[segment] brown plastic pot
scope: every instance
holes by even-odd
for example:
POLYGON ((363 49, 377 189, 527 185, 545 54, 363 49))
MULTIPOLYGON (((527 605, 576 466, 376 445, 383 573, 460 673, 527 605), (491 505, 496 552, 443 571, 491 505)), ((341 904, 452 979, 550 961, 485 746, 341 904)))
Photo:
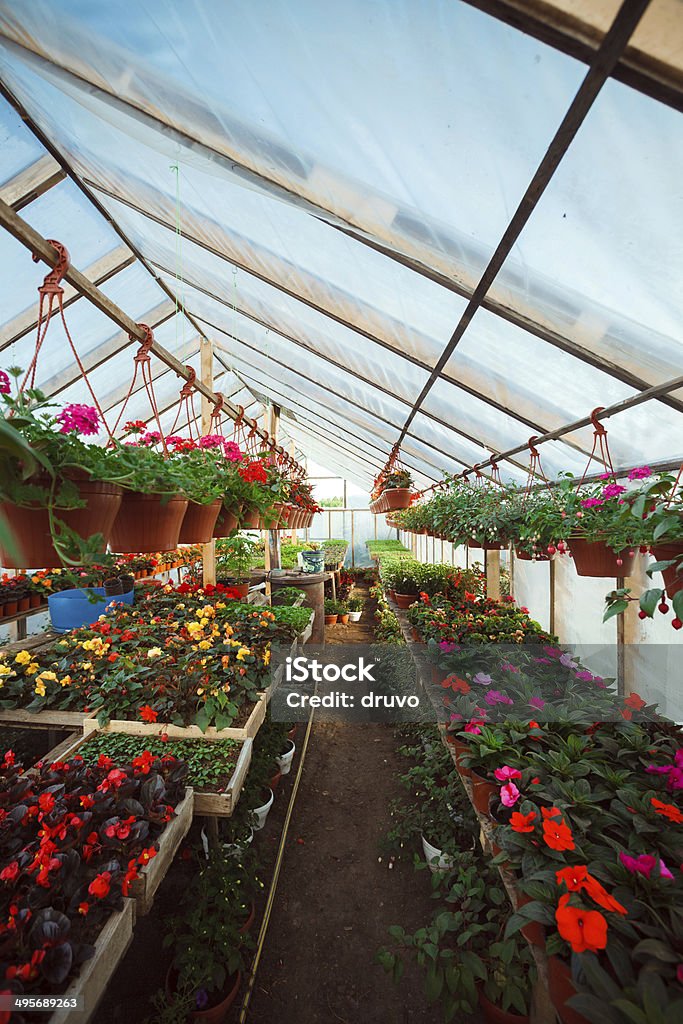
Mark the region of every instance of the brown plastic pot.
POLYGON ((246 509, 242 507, 239 519, 239 524, 241 529, 259 529, 259 513, 257 509, 246 509))
POLYGON ((405 509, 409 507, 411 503, 412 493, 410 488, 392 488, 384 491, 381 497, 385 499, 385 510, 392 510, 405 509))
POLYGON ((535 553, 533 556, 527 552, 517 547, 515 549, 515 555, 518 560, 527 560, 531 561, 535 559, 537 561, 549 561, 550 557, 547 553, 535 553))
POLYGON ((138 552, 142 553, 171 550, 177 547, 179 535, 188 504, 187 499, 175 496, 162 502, 161 496, 157 494, 144 494, 140 492, 128 491, 124 495, 111 532, 111 549, 116 552, 138 552))
POLYGON ((471 777, 471 770, 462 763, 463 758, 470 755, 472 751, 471 746, 452 734, 446 733, 446 739, 448 743, 452 748, 457 769, 460 775, 469 778, 471 777))
POLYGON ((633 574, 636 556, 636 550, 627 548, 616 553, 602 541, 589 541, 583 538, 571 537, 569 541, 572 556, 574 560, 576 571, 579 576, 607 578, 625 577, 633 574))
POLYGON ((417 601, 418 597, 417 593, 413 594, 409 594, 395 593, 395 602, 398 608, 403 610, 408 609, 411 605, 417 601))
POLYGON ((566 1005, 568 1000, 578 993, 573 982, 569 965, 558 957, 553 956, 548 959, 548 984, 551 1000, 563 1024, 588 1024, 587 1019, 581 1014, 566 1005))
MULTIPOLYGON (((62 566, 62 562, 56 551, 52 542, 48 509, 41 507, 23 507, 4 501, 0 506, 0 523, 6 527, 13 538, 17 550, 15 556, 0 543, 0 561, 5 568, 53 568, 62 566)), ((103 535, 105 547, 110 540, 113 526, 122 502, 122 489, 114 484, 86 479, 76 481, 80 498, 87 503, 83 508, 64 509, 56 508, 53 514, 84 539, 98 533, 103 535)))
POLYGON ((268 785, 273 792, 277 787, 282 778, 282 774, 279 769, 272 777, 269 781, 268 785))
POLYGON ((343 625, 347 625, 349 621, 349 613, 343 613, 338 616, 338 623, 343 625))
POLYGON ((470 776, 473 791, 472 798, 475 809, 481 813, 487 815, 489 814, 489 806, 491 798, 498 792, 499 787, 485 778, 471 771, 470 776))
POLYGON ((338 615, 334 614, 335 615, 324 615, 324 621, 326 626, 332 626, 337 624, 338 619, 338 615))
POLYGON ((27 612, 30 608, 30 597, 26 596, 18 601, 18 612, 27 612))
POLYGON ((478 987, 479 1005, 485 1021, 489 1024, 528 1024, 530 1019, 528 1015, 523 1015, 510 1011, 504 1010, 493 1003, 486 997, 482 987, 478 987))
POLYGON ((505 546, 499 542, 480 542, 474 538, 470 538, 467 543, 469 548, 477 548, 486 551, 491 551, 502 550, 505 546))
POLYGON ((179 537, 179 544, 202 544, 211 542, 217 518, 223 505, 219 499, 209 504, 204 505, 190 501, 183 519, 179 537))
MULTIPOLYGON (((676 564, 661 572, 669 599, 673 598, 683 587, 683 571, 678 576, 676 564)), ((677 544, 657 545, 652 547, 652 553, 657 561, 668 561, 674 559, 680 559, 683 554, 683 545, 679 543, 677 544)))
MULTIPOLYGON (((546 945, 545 931, 544 926, 539 922, 535 921, 531 921, 521 928, 521 933, 530 945, 545 949, 546 945)), ((525 894, 517 891, 517 909, 532 901, 531 898, 525 894)))
POLYGON ((40 594, 35 593, 30 596, 30 607, 35 608, 39 607, 43 603, 43 599, 40 594))
POLYGON ((16 615, 18 612, 18 601, 7 601, 3 606, 3 617, 10 617, 16 615))
MULTIPOLYGON (((202 1010, 190 1010, 188 1020, 194 1024, 224 1024, 228 1011, 234 1002, 241 987, 242 975, 239 971, 227 978, 223 991, 228 993, 223 999, 212 1007, 202 1010)), ((170 967, 166 976, 166 996, 170 1003, 175 996, 178 976, 177 971, 170 967)))
POLYGON ((230 536, 232 532, 236 529, 238 524, 237 517, 223 505, 218 513, 216 520, 213 527, 212 534, 213 538, 221 538, 230 536))

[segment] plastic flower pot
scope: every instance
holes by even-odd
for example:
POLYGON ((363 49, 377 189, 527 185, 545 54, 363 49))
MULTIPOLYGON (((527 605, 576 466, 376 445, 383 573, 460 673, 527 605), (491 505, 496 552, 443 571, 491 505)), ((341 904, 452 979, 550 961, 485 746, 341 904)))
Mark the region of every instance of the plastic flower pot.
POLYGON ((282 772, 278 769, 270 779, 268 784, 271 790, 274 792, 282 778, 282 772))
MULTIPOLYGON (((677 573, 677 565, 675 564, 666 569, 662 570, 662 575, 669 600, 683 588, 683 571, 680 576, 677 573)), ((668 561, 674 559, 680 559, 683 554, 683 544, 677 544, 659 545, 653 546, 652 551, 654 558, 658 561, 668 561)))
POLYGON ((568 1000, 578 993, 572 979, 570 965, 555 955, 548 959, 548 985, 551 1000, 563 1024, 588 1024, 587 1019, 581 1014, 566 1005, 568 1000))
POLYGON ((491 798, 499 791, 498 785, 479 775, 471 770, 470 776, 472 784, 472 799, 475 809, 481 813, 487 815, 489 814, 489 806, 491 798))
POLYGON ((462 763, 463 758, 470 755, 472 750, 469 744, 459 739, 458 737, 451 734, 446 734, 446 738, 448 743, 452 748, 457 769, 460 775, 469 778, 472 776, 471 770, 462 763))
POLYGON ((417 593, 413 594, 404 594, 396 592, 395 595, 395 602, 398 608, 403 610, 407 609, 416 601, 418 597, 417 593))
POLYGON ((112 598, 105 595, 105 589, 101 588, 90 588, 98 597, 98 602, 89 602, 87 592, 81 589, 70 589, 48 596, 48 606, 53 629, 57 632, 62 633, 87 625, 94 622, 109 609, 113 602, 129 604, 133 603, 134 595, 132 591, 127 594, 118 595, 112 598))
POLYGON ((355 623, 360 621, 362 614, 362 610, 360 611, 352 611, 348 613, 349 621, 355 623))
MULTIPOLYGON (((208 997, 210 1003, 215 1004, 202 1009, 191 1010, 188 1017, 192 1024, 224 1024, 228 1011, 234 1002, 241 986, 242 975, 239 971, 227 978, 222 993, 217 995, 213 993, 208 997)), ((166 980, 166 998, 172 1002, 176 992, 178 973, 171 965, 167 973, 166 980)))
POLYGON ((30 597, 30 607, 35 608, 39 607, 43 603, 43 599, 40 594, 31 594, 30 597))
POLYGON ((427 862, 432 873, 443 872, 452 869, 453 865, 453 859, 447 855, 444 854, 440 848, 434 846, 422 835, 421 837, 424 855, 427 862))
POLYGON ((332 626, 337 624, 338 619, 338 615, 334 614, 335 615, 325 615, 324 620, 326 626, 332 626))
POLYGON ((290 772, 296 748, 294 743, 290 738, 286 742, 285 752, 276 758, 276 762, 282 775, 286 775, 290 772))
POLYGON ((577 574, 581 576, 592 577, 624 577, 632 575, 636 559, 637 549, 625 549, 616 553, 602 541, 589 541, 585 539, 576 537, 570 537, 569 543, 577 574))
POLYGON ((201 504, 190 501, 183 519, 179 537, 179 543, 184 544, 207 543, 211 541, 217 518, 222 508, 222 504, 219 499, 209 504, 201 504))
POLYGON ((30 608, 30 598, 31 597, 27 596, 18 600, 18 612, 20 613, 28 611, 30 608))
POLYGON ((528 1015, 521 1015, 515 1012, 504 1010, 490 1001, 486 996, 482 987, 478 987, 479 1001, 479 1005, 485 1021, 489 1024, 528 1024, 530 1019, 528 1015))
POLYGON ((171 550, 177 547, 179 535, 188 504, 187 499, 176 496, 163 501, 160 494, 144 494, 140 492, 128 491, 123 496, 120 508, 113 525, 110 544, 113 551, 146 553, 171 550))
POLYGON ((384 511, 401 509, 405 509, 409 507, 411 502, 412 493, 410 488, 392 488, 384 491, 381 496, 384 500, 384 511))
MULTIPOLYGON (((546 945, 545 931, 544 926, 539 922, 535 921, 531 921, 521 928, 521 933, 530 945, 545 949, 546 945)), ((517 909, 532 901, 531 898, 525 894, 517 891, 517 909)))
POLYGON ((298 723, 295 723, 287 733, 288 739, 293 740, 297 733, 298 729, 298 723))
MULTIPOLYGON (((55 549, 50 531, 49 509, 42 507, 23 507, 4 501, 0 506, 0 522, 13 538, 16 551, 10 551, 0 543, 0 562, 4 568, 53 568, 62 566, 62 560, 55 549)), ((84 539, 98 533, 104 536, 104 548, 111 539, 112 528, 122 503, 122 489, 113 484, 85 479, 74 481, 78 487, 80 499, 86 503, 85 507, 69 509, 55 508, 54 515, 84 539)), ((43 480, 38 478, 37 483, 44 484, 43 480)))
POLYGON ((259 513, 257 509, 247 509, 242 507, 239 518, 239 522, 240 528, 245 530, 250 529, 254 530, 259 529, 259 513))
POLYGON ((274 802, 274 795, 272 789, 268 788, 265 790, 269 795, 268 799, 262 804, 257 807, 252 809, 252 815, 256 821, 253 826, 254 832, 263 829, 269 812, 274 802))
POLYGON ((18 603, 15 599, 14 601, 6 601, 3 607, 3 613, 4 617, 10 617, 16 615, 18 612, 18 603))
POLYGON ((237 517, 229 510, 222 506, 216 519, 212 532, 213 538, 222 538, 230 536, 237 528, 238 524, 237 517))
POLYGON ((343 625, 347 625, 349 621, 349 613, 343 613, 338 615, 338 623, 343 625))

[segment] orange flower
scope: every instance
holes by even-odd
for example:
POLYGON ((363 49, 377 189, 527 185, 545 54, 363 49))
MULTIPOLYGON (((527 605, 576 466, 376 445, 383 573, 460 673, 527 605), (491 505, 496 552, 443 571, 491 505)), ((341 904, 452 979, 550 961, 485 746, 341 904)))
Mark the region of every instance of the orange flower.
POLYGON ((145 705, 140 708, 140 716, 143 721, 152 723, 157 721, 158 716, 158 712, 153 709, 150 705, 145 705))
POLYGON ((636 693, 634 692, 624 699, 625 706, 634 710, 640 710, 646 706, 646 702, 636 693))
POLYGON ((534 827, 533 823, 537 816, 536 812, 532 811, 527 814, 523 814, 519 812, 513 812, 510 818, 510 825, 513 830, 518 833, 530 833, 534 831, 534 827))
POLYGON ((583 890, 597 903, 606 910, 626 915, 626 909, 604 889, 600 882, 589 873, 586 865, 575 865, 560 870, 556 872, 557 885, 564 884, 569 892, 579 892, 583 890))
POLYGON ((653 797, 651 800, 651 804, 656 812, 657 813, 663 815, 671 821, 677 823, 683 823, 683 813, 674 805, 668 804, 653 797))
POLYGON ((450 688, 455 692, 466 694, 470 692, 471 688, 468 682, 453 674, 446 677, 442 682, 442 687, 446 688, 450 688))
POLYGON ((557 817, 561 817, 562 813, 560 809, 556 807, 547 808, 542 806, 542 815, 544 819, 547 819, 557 817))
POLYGON ((575 846, 570 828, 562 821, 558 821, 547 816, 543 823, 544 842, 551 848, 558 851, 573 850, 575 846))
POLYGON ((559 933, 571 946, 574 953, 580 953, 588 951, 593 952, 606 948, 608 927, 606 919, 600 912, 576 907, 569 905, 570 895, 565 893, 560 899, 555 917, 559 933))

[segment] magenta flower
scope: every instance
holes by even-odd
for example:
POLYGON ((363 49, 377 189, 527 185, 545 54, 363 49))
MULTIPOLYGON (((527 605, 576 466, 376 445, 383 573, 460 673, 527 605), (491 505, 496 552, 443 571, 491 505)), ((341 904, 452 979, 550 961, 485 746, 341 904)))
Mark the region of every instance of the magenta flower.
POLYGON ((442 652, 447 654, 452 652, 458 649, 458 645, 451 641, 443 640, 439 642, 439 647, 442 652))
POLYGON ((227 460, 233 462, 240 462, 243 458, 243 454, 238 444, 232 441, 224 441, 223 446, 224 455, 227 460))
POLYGON ((631 874, 640 874, 649 879, 656 866, 659 865, 659 877, 672 879, 673 875, 661 859, 651 854, 642 854, 637 857, 633 857, 620 851, 619 856, 622 863, 631 874))
POLYGON ((587 498, 580 501, 580 503, 583 508, 590 508, 604 505, 604 500, 597 498, 587 498))
POLYGON ((500 782, 507 782, 512 780, 521 778, 522 775, 521 771, 508 765, 505 765, 494 770, 494 777, 500 782))
POLYGON ((473 677, 472 682, 479 685, 487 686, 491 684, 492 680, 491 676, 482 672, 479 672, 473 677))
POLYGON ((652 764, 646 767, 646 772, 653 774, 658 774, 667 775, 667 789, 673 792, 677 790, 683 789, 683 748, 676 751, 673 765, 657 766, 652 764))
POLYGON ((56 417, 57 421, 61 426, 60 432, 64 434, 74 432, 84 436, 98 434, 100 427, 99 417, 95 408, 82 404, 75 403, 66 406, 56 417))
POLYGON ((543 649, 545 653, 549 658, 556 659, 560 658, 564 653, 561 649, 549 646, 544 646, 543 649))
POLYGON ((553 663, 550 659, 546 658, 538 657, 536 657, 533 659, 535 663, 544 664, 548 665, 553 663))
POLYGON ((626 488, 613 482, 603 488, 602 495, 605 498, 615 497, 625 492, 626 488))
POLYGON ((576 671, 575 678, 583 681, 592 682, 594 679, 592 673, 586 670, 576 671))
POLYGON ((507 784, 501 787, 500 794, 500 799, 504 806, 511 807, 518 801, 521 795, 520 791, 516 785, 512 782, 508 782, 507 784))
POLYGON ((473 719, 468 722, 465 726, 463 731, 473 734, 480 734, 481 730, 480 726, 485 723, 473 719))
POLYGON ((161 440, 161 434, 157 431, 149 431, 140 435, 139 440, 139 444, 146 446, 151 446, 157 443, 161 440))
POLYGON ((11 390, 10 380, 8 374, 4 371, 0 369, 0 394, 9 394, 11 390))
POLYGON ((511 663, 506 662, 501 664, 501 669, 507 671, 515 673, 519 673, 520 669, 511 663))
POLYGON ((512 705, 514 703, 512 699, 500 691, 493 690, 486 693, 484 697, 485 703, 490 706, 494 706, 498 704, 512 705))
POLYGON ((528 701, 529 706, 538 710, 542 710, 544 707, 546 702, 539 697, 535 696, 530 698, 529 703, 528 701))
POLYGON ((222 447, 225 439, 220 435, 213 434, 215 435, 206 435, 200 438, 198 442, 198 447, 205 449, 212 449, 222 447))
POLYGON ((644 466, 640 467, 637 467, 631 470, 628 475, 628 480, 633 480, 644 479, 650 477, 652 472, 650 466, 644 466))

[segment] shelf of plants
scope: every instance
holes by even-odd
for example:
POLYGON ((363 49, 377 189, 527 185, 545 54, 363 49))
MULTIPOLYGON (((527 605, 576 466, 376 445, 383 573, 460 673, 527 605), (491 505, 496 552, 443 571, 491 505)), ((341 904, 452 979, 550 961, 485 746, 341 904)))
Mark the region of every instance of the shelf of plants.
POLYGON ((573 1010, 597 1020, 606 998, 620 999, 619 1005, 635 1020, 642 1000, 656 1000, 665 1020, 674 1020, 679 1008, 676 984, 680 931, 675 909, 681 899, 680 838, 676 830, 683 820, 678 780, 681 728, 661 716, 636 693, 620 697, 612 680, 597 676, 509 599, 498 604, 483 596, 480 579, 467 571, 452 570, 440 594, 423 591, 406 612, 396 611, 420 663, 426 657, 432 674, 424 680, 437 708, 452 755, 508 886, 512 886, 515 911, 506 928, 508 938, 521 928, 548 956, 549 993, 563 1020, 572 1021, 573 1010))

